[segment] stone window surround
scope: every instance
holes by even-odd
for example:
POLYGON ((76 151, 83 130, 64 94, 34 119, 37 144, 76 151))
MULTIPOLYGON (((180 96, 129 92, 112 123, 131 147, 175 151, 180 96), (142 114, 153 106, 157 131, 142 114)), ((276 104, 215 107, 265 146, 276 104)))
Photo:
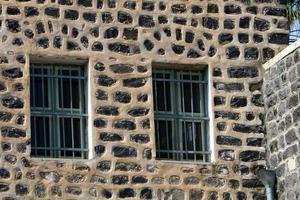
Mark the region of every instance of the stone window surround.
MULTIPOLYGON (((29 77, 29 68, 30 63, 37 63, 44 64, 48 63, 57 64, 69 64, 82 65, 87 67, 88 79, 88 88, 87 88, 89 96, 88 99, 88 147, 89 151, 87 159, 73 158, 74 159, 62 158, 52 158, 30 157, 30 159, 38 162, 42 161, 46 163, 49 162, 62 162, 72 164, 75 162, 88 162, 92 161, 96 159, 93 141, 93 136, 95 136, 93 129, 93 117, 94 113, 92 105, 93 105, 91 94, 92 94, 91 83, 91 58, 94 56, 75 55, 67 53, 66 55, 59 55, 48 52, 31 52, 27 54, 28 58, 28 61, 25 66, 28 71, 27 73, 29 77)), ((159 160, 155 159, 155 162, 168 165, 174 165, 194 167, 199 165, 203 165, 205 166, 214 164, 216 159, 215 137, 214 128, 212 97, 212 79, 211 68, 209 63, 197 63, 193 62, 189 63, 178 61, 179 60, 173 61, 170 58, 166 61, 157 61, 152 60, 151 65, 151 75, 153 68, 162 67, 166 69, 186 69, 187 65, 189 69, 200 69, 207 68, 208 92, 208 103, 209 131, 209 145, 211 153, 210 162, 192 161, 163 160, 159 160)), ((154 142, 153 152, 154 158, 156 154, 156 148, 154 142)), ((154 114, 150 118, 154 126, 154 114)), ((28 89, 27 99, 30 95, 30 91, 28 89)), ((27 115, 30 116, 30 105, 29 108, 27 115)), ((152 79, 151 82, 151 94, 152 92, 152 79)), ((152 105, 152 93, 150 97, 152 105)), ((31 133, 29 125, 28 133, 31 133)), ((154 138, 156 134, 153 132, 154 138)))

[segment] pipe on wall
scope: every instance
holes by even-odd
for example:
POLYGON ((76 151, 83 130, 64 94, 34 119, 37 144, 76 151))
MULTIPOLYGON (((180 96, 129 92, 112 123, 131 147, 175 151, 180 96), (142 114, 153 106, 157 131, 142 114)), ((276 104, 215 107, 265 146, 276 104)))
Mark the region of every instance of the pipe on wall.
POLYGON ((275 199, 274 195, 275 187, 274 189, 275 183, 276 175, 275 171, 271 170, 268 170, 263 168, 258 170, 258 176, 261 181, 265 186, 266 190, 267 200, 273 200, 275 199))

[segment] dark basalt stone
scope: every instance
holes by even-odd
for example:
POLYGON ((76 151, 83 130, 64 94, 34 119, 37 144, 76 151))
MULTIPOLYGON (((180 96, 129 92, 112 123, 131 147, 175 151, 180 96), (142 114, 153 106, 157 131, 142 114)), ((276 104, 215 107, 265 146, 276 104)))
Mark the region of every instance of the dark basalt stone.
POLYGON ((94 127, 98 128, 102 128, 106 127, 107 123, 104 119, 98 118, 94 120, 94 127))
POLYGON ((104 141, 112 141, 110 142, 116 141, 120 141, 124 139, 119 135, 120 134, 105 132, 101 132, 99 138, 104 141))
POLYGON ((258 76, 258 69, 255 67, 251 67, 245 66, 247 67, 231 67, 227 70, 228 74, 229 77, 232 78, 245 78, 250 77, 248 78, 253 78, 258 76))
POLYGON ((168 28, 164 28, 163 30, 165 34, 167 37, 171 37, 171 30, 168 28))
POLYGON ((188 43, 192 43, 194 39, 194 33, 192 32, 187 31, 185 37, 185 41, 188 43))
POLYGON ((139 18, 139 26, 149 28, 154 27, 155 25, 153 17, 148 15, 140 15, 139 18))
POLYGON ((114 122, 113 124, 114 128, 119 129, 130 130, 134 130, 136 129, 136 125, 133 121, 127 120, 123 119, 125 120, 119 120, 114 122))
POLYGON ((256 90, 261 91, 262 85, 262 81, 258 82, 249 83, 249 90, 252 92, 256 90))
POLYGON ((242 182, 242 186, 246 188, 263 188, 264 186, 264 185, 260 180, 256 179, 243 179, 242 182))
POLYGON ((245 165, 235 165, 233 170, 235 171, 233 172, 239 175, 245 175, 249 174, 249 167, 248 167, 245 165))
POLYGON ((269 30, 270 26, 270 22, 266 20, 259 18, 255 18, 254 21, 254 28, 255 30, 264 31, 269 30))
POLYGON ((112 192, 108 190, 104 189, 102 191, 103 198, 104 196, 106 199, 110 199, 112 196, 112 192))
POLYGON ((124 1, 123 7, 131 10, 135 10, 136 8, 136 2, 134 1, 126 1, 125 3, 124 1))
POLYGON ((248 17, 242 17, 241 19, 240 17, 239 26, 239 27, 245 29, 249 28, 250 20, 250 18, 248 17))
POLYGON ((109 8, 115 8, 116 6, 116 1, 114 0, 108 0, 107 4, 109 8))
POLYGON ((239 57, 240 53, 240 51, 238 47, 236 46, 233 46, 226 48, 226 57, 229 59, 237 59, 239 57))
POLYGON ((242 145, 242 143, 241 139, 235 137, 229 136, 228 136, 221 135, 217 136, 217 144, 222 145, 240 146, 242 145))
POLYGON ((6 69, 5 68, 2 72, 2 74, 4 77, 13 78, 11 79, 19 78, 23 77, 23 73, 21 69, 17 67, 14 68, 6 69))
POLYGON ((145 144, 149 142, 150 140, 150 136, 147 134, 137 134, 133 135, 130 135, 130 140, 136 142, 136 143, 145 144))
POLYGON ((219 28, 219 23, 217 18, 207 17, 203 17, 202 19, 202 23, 203 27, 210 29, 214 29, 214 30, 219 28))
POLYGON ((118 107, 112 106, 100 106, 96 109, 96 113, 109 116, 115 116, 119 115, 118 107))
POLYGON ((181 40, 182 38, 182 36, 181 29, 176 29, 176 40, 181 40))
POLYGON ((20 98, 13 96, 6 96, 4 97, 3 97, 1 101, 3 106, 8 107, 6 108, 11 108, 16 109, 23 108, 24 106, 24 101, 20 98))
POLYGON ((161 48, 159 50, 158 48, 157 54, 160 55, 165 55, 165 50, 161 48))
POLYGON ((200 180, 198 177, 192 176, 188 176, 190 177, 186 177, 184 180, 184 184, 189 185, 194 185, 199 184, 200 180))
POLYGON ((77 3, 79 6, 90 7, 94 6, 92 4, 92 0, 78 0, 77 3))
POLYGON ((111 161, 105 160, 106 161, 101 161, 97 163, 97 169, 101 171, 109 171, 111 168, 111 161))
POLYGON ((225 180, 222 178, 214 177, 210 177, 204 180, 203 181, 203 185, 209 187, 213 187, 217 188, 222 187, 225 185, 225 180))
POLYGON ((197 58, 201 57, 201 54, 196 51, 197 50, 191 49, 190 49, 187 54, 187 57, 190 58, 197 58))
POLYGON ((96 43, 95 41, 92 45, 92 51, 102 51, 103 50, 103 46, 101 42, 96 41, 96 43))
POLYGON ((196 5, 192 5, 191 10, 192 14, 198 14, 203 12, 203 9, 200 7, 196 5))
POLYGON ((65 19, 73 20, 77 20, 79 16, 79 15, 78 11, 74 10, 65 10, 65 14, 64 15, 65 19))
POLYGON ((246 8, 246 12, 256 15, 257 13, 258 8, 255 6, 250 6, 246 8))
POLYGON ((42 22, 38 22, 36 25, 36 31, 38 34, 45 33, 45 28, 43 23, 42 22))
POLYGON ((284 8, 267 7, 266 7, 264 7, 262 12, 263 12, 264 15, 279 16, 281 16, 286 17, 287 15, 287 10, 284 8))
POLYGON ((6 89, 6 88, 5 84, 0 82, 0 92, 3 91, 7 90, 6 89))
POLYGON ((14 164, 17 162, 17 157, 16 156, 11 154, 8 154, 4 156, 4 160, 9 163, 13 165, 14 164))
POLYGON ((10 151, 12 148, 12 144, 7 142, 1 142, 1 147, 3 151, 10 151))
POLYGON ((107 100, 108 98, 108 94, 104 91, 99 89, 99 91, 98 89, 95 93, 96 99, 101 100, 107 100))
POLYGON ((173 23, 182 25, 186 25, 187 23, 187 19, 186 18, 178 17, 174 17, 173 19, 173 23))
POLYGON ((147 79, 145 78, 131 78, 123 80, 123 85, 126 87, 131 87, 136 88, 144 86, 147 82, 147 79))
POLYGON ((108 49, 113 52, 119 53, 127 55, 139 54, 140 53, 140 49, 138 45, 128 44, 116 42, 117 43, 112 43, 108 44, 108 49))
POLYGON ((119 11, 118 14, 118 21, 121 23, 127 24, 131 24, 133 21, 132 16, 129 14, 125 12, 119 11))
POLYGON ((134 117, 138 117, 147 115, 149 111, 149 109, 147 108, 133 108, 135 109, 130 109, 128 112, 129 115, 134 117))
POLYGON ((10 6, 8 6, 6 11, 7 15, 19 15, 20 13, 20 12, 19 8, 10 6))
POLYGON ((229 19, 225 19, 223 24, 225 29, 234 29, 235 25, 233 20, 229 19))
POLYGON ((62 191, 60 187, 58 186, 52 186, 50 190, 51 194, 51 195, 59 197, 63 196, 62 195, 62 191))
POLYGON ((77 51, 81 50, 79 46, 76 42, 71 41, 67 41, 67 49, 71 51, 77 51))
POLYGON ((62 45, 62 38, 59 36, 55 36, 54 39, 53 44, 54 48, 59 48, 60 49, 62 45))
POLYGON ((104 177, 96 175, 93 175, 90 180, 91 183, 100 183, 104 184, 108 182, 107 181, 104 177))
POLYGON ((146 49, 146 50, 150 51, 154 48, 154 44, 151 40, 147 39, 144 41, 144 46, 146 49))
POLYGON ((167 24, 168 22, 168 18, 165 16, 159 16, 158 19, 159 24, 167 24))
POLYGON ((102 86, 111 86, 116 83, 116 80, 109 77, 105 75, 99 75, 97 81, 98 84, 102 86))
POLYGON ((27 185, 25 184, 18 184, 20 183, 16 184, 15 188, 15 192, 17 196, 24 196, 28 194, 29 193, 29 189, 27 185))
POLYGON ((146 94, 140 94, 137 96, 137 100, 140 102, 144 102, 148 101, 148 95, 146 94))
POLYGON ((237 132, 244 133, 263 133, 265 132, 264 127, 263 125, 250 125, 240 124, 234 123, 233 126, 233 130, 237 132))
POLYGON ((58 4, 63 5, 72 5, 73 4, 73 0, 58 0, 58 4))
POLYGON ((186 12, 186 5, 184 4, 175 4, 171 6, 171 9, 173 13, 182 13, 186 12))
POLYGON ((46 189, 45 185, 41 184, 37 184, 36 186, 35 184, 34 191, 35 195, 39 198, 44 198, 46 195, 46 189))
POLYGON ((241 83, 228 83, 216 82, 215 81, 214 86, 217 90, 233 91, 240 91, 244 90, 244 85, 241 83))
POLYGON ((98 71, 104 71, 105 70, 105 66, 102 62, 98 62, 94 65, 94 69, 96 69, 98 71))
POLYGON ((24 44, 23 40, 20 38, 14 38, 12 42, 12 45, 21 46, 24 44))
POLYGON ((145 176, 141 176, 137 175, 138 176, 133 176, 132 179, 132 184, 141 184, 149 182, 148 181, 148 180, 145 176))
POLYGON ((210 13, 218 13, 219 12, 218 5, 216 4, 208 4, 207 7, 207 12, 210 13))
POLYGON ((87 37, 86 36, 82 36, 80 39, 80 41, 85 48, 88 48, 89 42, 87 37))
POLYGON ((145 148, 143 151, 142 157, 145 159, 150 160, 152 159, 152 149, 148 148, 145 148))
POLYGON ((230 105, 232 108, 238 108, 247 106, 247 98, 242 96, 235 96, 231 98, 230 105))
POLYGON ((123 38, 126 40, 137 40, 138 38, 138 29, 132 28, 124 28, 123 33, 123 38))
POLYGON ((132 198, 136 196, 136 194, 133 189, 129 188, 123 188, 125 189, 120 189, 118 193, 119 198, 132 198))
POLYGON ((110 69, 115 73, 122 74, 126 73, 130 73, 134 71, 133 65, 129 64, 112 64, 114 65, 110 65, 110 69))
POLYGON ((105 146, 103 145, 98 145, 94 147, 94 148, 96 155, 100 156, 101 155, 105 152, 105 146))
POLYGON ((246 142, 247 144, 247 146, 253 146, 262 147, 263 145, 263 138, 247 138, 246 142))
POLYGON ((228 182, 229 189, 230 188, 235 189, 239 188, 240 184, 238 180, 230 179, 228 182))
POLYGON ((262 94, 256 94, 252 96, 251 101, 254 105, 260 107, 264 107, 264 103, 262 94))
MULTIPOLYGON (((20 64, 25 64, 26 63, 26 59, 24 55, 22 54, 18 55, 16 57, 17 62, 22 63, 20 64)), ((0 58, 0 62, 1 64, 1 60, 0 58)))
POLYGON ((136 163, 130 162, 117 162, 115 165, 115 170, 118 171, 124 171, 128 172, 129 171, 138 172, 142 170, 142 169, 141 165, 136 163))
POLYGON ((113 95, 114 100, 121 103, 129 103, 131 101, 131 97, 130 93, 126 92, 118 91, 113 95))
POLYGON ((84 14, 83 12, 83 19, 89 22, 95 22, 96 21, 96 17, 97 17, 96 13, 85 12, 84 14))
POLYGON ((233 5, 228 5, 224 6, 224 10, 225 14, 241 14, 241 10, 240 6, 232 4, 233 5))
POLYGON ((275 51, 272 49, 268 47, 267 48, 263 48, 263 58, 266 60, 268 60, 274 57, 275 55, 275 51))
POLYGON ((35 7, 25 7, 24 9, 25 17, 29 17, 38 16, 39 14, 38 9, 35 7))
POLYGON ((105 12, 103 13, 102 14, 102 19, 103 23, 111 23, 113 21, 113 17, 111 13, 109 12, 105 12))
POLYGON ((97 9, 102 9, 103 8, 103 4, 104 4, 103 0, 98 0, 96 1, 97 5, 96 4, 97 9))
POLYGON ((215 111, 214 114, 215 112, 215 117, 216 119, 220 117, 224 119, 237 120, 240 118, 240 114, 235 112, 221 111, 215 111))
POLYGON ((268 34, 268 42, 274 44, 288 44, 289 40, 289 34, 285 33, 272 33, 268 34))
POLYGON ((233 39, 233 35, 229 33, 221 33, 220 35, 219 33, 218 39, 219 43, 223 45, 226 44, 230 43, 230 41, 231 43, 233 39))
POLYGON ((225 105, 226 101, 226 98, 221 96, 215 96, 214 99, 214 105, 217 106, 221 105, 225 105))
POLYGON ((204 191, 201 189, 191 189, 189 193, 189 200, 200 200, 202 199, 204 195, 204 191))
POLYGON ((150 2, 145 1, 147 2, 142 2, 142 10, 153 11, 155 7, 155 6, 154 2, 152 2, 148 1, 150 2))
POLYGON ((243 43, 248 43, 249 41, 249 35, 245 33, 239 33, 238 35, 238 39, 240 43, 245 44, 243 43))
POLYGON ((17 151, 20 153, 25 153, 27 148, 26 146, 28 145, 28 142, 24 143, 21 143, 17 144, 17 147, 16 145, 17 149, 16 147, 17 151))
POLYGON ((149 119, 145 119, 141 121, 142 128, 145 129, 149 129, 150 127, 150 120, 149 119))
POLYGON ((137 151, 134 147, 126 146, 115 146, 112 148, 112 152, 115 157, 136 157, 137 155, 137 151))
POLYGON ((10 177, 10 173, 7 169, 3 168, 0 168, 0 178, 2 179, 6 179, 10 177))
POLYGON ((151 188, 144 188, 143 190, 142 188, 140 195, 140 199, 153 199, 152 190, 151 188))
POLYGON ((78 196, 79 195, 82 193, 82 189, 80 187, 74 186, 67 186, 65 189, 65 191, 66 193, 78 196))
POLYGON ((138 66, 137 67, 137 71, 140 73, 144 73, 148 71, 147 67, 145 66, 140 65, 138 66))
POLYGON ((221 68, 217 67, 216 67, 214 68, 213 69, 213 76, 216 77, 221 77, 222 76, 222 72, 221 68))
POLYGON ((17 33, 21 31, 21 28, 19 22, 16 20, 10 19, 6 19, 5 22, 5 24, 7 28, 7 30, 13 33, 17 33))
POLYGON ((216 54, 217 50, 214 46, 211 46, 208 51, 208 55, 211 57, 212 57, 216 54))
POLYGON ((218 153, 218 157, 222 159, 222 160, 229 161, 233 161, 234 159, 234 150, 230 150, 224 149, 223 150, 219 150, 218 153))
POLYGON ((48 8, 45 8, 45 15, 52 16, 50 17, 58 18, 60 15, 59 8, 50 7, 46 7, 48 8))
POLYGON ((172 44, 172 49, 174 52, 174 53, 178 54, 182 54, 184 52, 185 48, 183 45, 180 45, 172 44))
POLYGON ((13 115, 11 113, 7 112, 0 111, 0 121, 5 122, 7 122, 11 120, 13 115))
POLYGON ((0 192, 5 192, 9 190, 10 188, 9 184, 4 182, 0 182, 0 192))

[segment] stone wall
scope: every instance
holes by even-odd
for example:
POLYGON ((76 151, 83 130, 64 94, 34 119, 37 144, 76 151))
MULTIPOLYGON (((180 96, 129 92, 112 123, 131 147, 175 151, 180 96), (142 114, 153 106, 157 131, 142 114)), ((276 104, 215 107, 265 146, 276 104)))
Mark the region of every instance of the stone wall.
POLYGON ((300 195, 299 171, 300 167, 299 141, 300 135, 300 53, 300 40, 286 49, 280 54, 264 65, 266 72, 264 76, 264 84, 263 88, 265 101, 266 117, 267 142, 266 147, 268 160, 267 161, 268 167, 276 171, 277 181, 277 191, 278 199, 299 199, 300 195))
POLYGON ((1 154, 0 167, 0 196, 3 200, 22 199, 114 199, 124 198, 145 199, 264 199, 264 187, 257 179, 255 171, 265 164, 265 151, 262 145, 265 131, 263 123, 264 113, 261 90, 262 80, 262 62, 271 58, 283 48, 288 41, 285 0, 200 1, 196 0, 153 0, 137 1, 109 0, 0 0, 0 75, 0 126, 1 154), (92 111, 89 116, 93 122, 91 134, 94 158, 84 161, 34 159, 30 157, 30 132, 29 71, 30 61, 38 58, 46 63, 57 60, 80 59, 87 60, 90 73, 92 111), (210 78, 213 131, 210 135, 214 142, 212 151, 213 163, 173 163, 155 160, 154 128, 151 81, 152 63, 208 65, 210 78), (145 134, 145 139, 130 140, 130 135, 145 134), (142 95, 149 98, 137 98, 142 95))

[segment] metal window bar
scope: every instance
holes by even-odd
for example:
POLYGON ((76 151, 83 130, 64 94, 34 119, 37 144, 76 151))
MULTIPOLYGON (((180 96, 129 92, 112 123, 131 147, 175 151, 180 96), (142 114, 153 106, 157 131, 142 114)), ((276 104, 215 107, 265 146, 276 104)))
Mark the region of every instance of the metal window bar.
POLYGON ((191 70, 169 70, 153 69, 153 85, 155 122, 157 159, 168 160, 174 160, 197 161, 209 162, 210 158, 209 139, 208 127, 209 121, 207 106, 208 87, 207 74, 206 70, 197 71, 191 70), (168 103, 166 99, 170 99, 171 101, 168 109, 168 103), (164 93, 163 97, 159 96, 160 91, 164 93), (163 89, 158 87, 158 84, 163 85, 163 89), (160 127, 162 123, 166 123, 164 127, 160 127), (168 123, 171 123, 171 129, 168 123))
POLYGON ((32 147, 31 156, 36 157, 61 158, 78 158, 85 159, 88 157, 87 130, 87 124, 88 118, 86 101, 87 93, 87 78, 84 66, 32 64, 30 67, 30 87, 31 109, 31 139, 32 147), (36 94, 39 86, 38 79, 42 79, 41 88, 36 94), (42 119, 42 123, 38 124, 38 119, 42 119), (39 144, 38 141, 43 141, 43 144, 39 144), (77 101, 79 104, 75 105, 77 101))

